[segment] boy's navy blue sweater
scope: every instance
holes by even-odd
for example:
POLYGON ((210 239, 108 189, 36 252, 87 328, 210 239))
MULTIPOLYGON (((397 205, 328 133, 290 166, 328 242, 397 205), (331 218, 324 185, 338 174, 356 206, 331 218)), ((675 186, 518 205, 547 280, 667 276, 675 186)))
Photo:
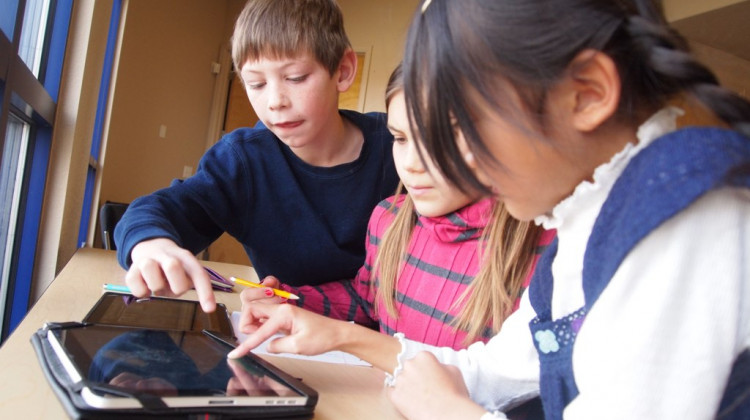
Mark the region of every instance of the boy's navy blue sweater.
POLYGON ((362 114, 352 111, 340 111, 342 115, 357 125, 364 134, 364 144, 359 158, 352 162, 328 168, 311 166, 301 160, 269 130, 262 126, 239 129, 226 135, 204 155, 194 176, 184 180, 175 180, 171 186, 134 200, 117 226, 114 234, 120 264, 127 269, 131 263, 130 254, 133 247, 143 240, 160 237, 170 238, 179 245, 195 253, 204 249, 225 231, 243 244, 259 276, 275 275, 284 283, 291 285, 315 285, 330 281, 353 278, 364 261, 366 229, 370 214, 378 203, 395 192, 398 181, 392 158, 392 137, 386 127, 386 115, 381 113, 362 114))

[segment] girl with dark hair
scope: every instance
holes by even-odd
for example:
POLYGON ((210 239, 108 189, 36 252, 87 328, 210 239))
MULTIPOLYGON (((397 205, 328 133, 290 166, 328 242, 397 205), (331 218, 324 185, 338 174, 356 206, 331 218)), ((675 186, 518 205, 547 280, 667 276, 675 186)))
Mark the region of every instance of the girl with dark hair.
POLYGON ((557 229, 557 239, 542 257, 519 308, 487 344, 478 343, 461 352, 414 353, 406 343, 402 349, 406 361, 396 378, 392 399, 407 418, 505 418, 502 411, 540 393, 547 419, 665 419, 750 418, 750 127, 750 103, 720 86, 712 72, 691 56, 683 38, 668 26, 656 0, 426 0, 411 23, 404 61, 405 90, 410 114, 426 152, 446 178, 468 191, 492 191, 514 217, 557 229), (670 105, 680 101, 695 103, 715 114, 716 126, 676 128, 682 111, 670 105))

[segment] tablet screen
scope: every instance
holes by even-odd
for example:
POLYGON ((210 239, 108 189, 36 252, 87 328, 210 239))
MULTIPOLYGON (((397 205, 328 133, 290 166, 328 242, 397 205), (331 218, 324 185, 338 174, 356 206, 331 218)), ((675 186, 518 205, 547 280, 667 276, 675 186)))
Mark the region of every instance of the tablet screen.
POLYGON ((102 390, 97 385, 102 384, 130 394, 141 393, 159 397, 169 406, 193 406, 222 404, 267 405, 305 405, 307 400, 305 395, 254 356, 233 360, 227 359, 226 355, 231 348, 202 333, 128 328, 97 325, 51 331, 51 341, 57 341, 64 357, 68 358, 73 372, 72 379, 77 374, 88 383, 90 394, 97 398, 86 402, 95 406, 122 406, 123 400, 139 403, 132 398, 114 397, 113 393, 102 390))
POLYGON ((211 313, 204 312, 197 301, 158 297, 154 297, 147 299, 137 299, 130 295, 109 292, 102 295, 98 301, 84 319, 84 323, 130 326, 142 328, 164 329, 186 331, 195 331, 199 332, 205 329, 229 336, 233 336, 233 331, 228 313, 224 305, 218 303, 215 311, 211 313))

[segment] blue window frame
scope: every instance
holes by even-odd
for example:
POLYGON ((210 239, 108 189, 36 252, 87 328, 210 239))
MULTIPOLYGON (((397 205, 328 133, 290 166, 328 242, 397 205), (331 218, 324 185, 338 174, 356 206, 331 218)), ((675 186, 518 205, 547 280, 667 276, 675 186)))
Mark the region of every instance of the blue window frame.
POLYGON ((0 6, 0 28, 7 39, 12 39, 15 28, 16 19, 19 1, 17 0, 4 0, 0 6))
POLYGON ((110 20, 100 86, 92 141, 84 195, 82 212, 78 238, 78 244, 83 247, 87 239, 93 203, 93 198, 100 155, 104 122, 109 94, 109 90, 119 27, 121 11, 121 0, 114 0, 110 20))

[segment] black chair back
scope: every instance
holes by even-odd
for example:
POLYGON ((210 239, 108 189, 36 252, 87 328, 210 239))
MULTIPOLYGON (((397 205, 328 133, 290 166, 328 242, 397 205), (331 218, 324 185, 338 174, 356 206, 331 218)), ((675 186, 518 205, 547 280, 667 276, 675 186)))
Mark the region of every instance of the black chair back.
POLYGON ((100 226, 103 245, 106 250, 116 250, 116 247, 114 239, 114 233, 115 227, 127 209, 129 204, 116 202, 107 201, 101 207, 99 216, 100 220, 100 226))

